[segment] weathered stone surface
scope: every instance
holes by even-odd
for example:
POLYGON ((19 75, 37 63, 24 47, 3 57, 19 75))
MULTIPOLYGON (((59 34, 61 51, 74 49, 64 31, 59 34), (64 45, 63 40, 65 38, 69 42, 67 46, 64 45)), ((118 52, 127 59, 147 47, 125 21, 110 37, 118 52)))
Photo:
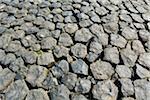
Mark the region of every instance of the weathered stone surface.
POLYGON ((41 42, 41 48, 44 49, 53 49, 56 45, 57 41, 53 38, 51 37, 48 37, 44 38, 41 42))
POLYGON ((66 86, 62 84, 63 85, 59 85, 55 87, 51 90, 49 94, 50 96, 50 100, 71 100, 69 98, 70 92, 66 86))
POLYGON ((26 81, 30 83, 33 87, 38 86, 42 86, 42 83, 46 77, 48 71, 45 67, 37 65, 31 65, 26 76, 26 81))
POLYGON ((140 64, 146 67, 150 68, 150 61, 149 63, 150 57, 150 53, 144 53, 140 54, 138 61, 140 64))
POLYGON ((26 99, 24 100, 50 100, 48 96, 46 91, 40 88, 38 89, 34 89, 30 90, 30 91, 26 97, 26 99))
POLYGON ((79 93, 88 93, 90 91, 91 87, 91 81, 86 79, 79 79, 77 83, 76 84, 75 91, 79 93))
POLYGON ((3 69, 0 73, 0 90, 2 90, 6 89, 9 84, 14 80, 16 74, 12 72, 12 71, 7 68, 3 69))
POLYGON ((134 53, 140 54, 145 52, 144 47, 141 42, 142 41, 136 40, 135 39, 132 43, 132 49, 136 52, 134 53))
POLYGON ((88 65, 81 59, 77 59, 77 60, 71 63, 71 67, 74 73, 86 75, 88 75, 88 65))
POLYGON ((96 99, 101 100, 116 100, 118 95, 118 89, 112 81, 108 80, 104 81, 100 81, 95 85, 94 86, 92 90, 93 97, 96 99), (109 91, 110 90, 112 91, 109 91))
POLYGON ((91 64, 90 67, 90 68, 95 79, 109 79, 114 72, 114 70, 111 64, 107 62, 99 60, 97 60, 97 61, 91 64))
POLYGON ((124 78, 131 78, 131 73, 132 75, 130 68, 128 66, 122 65, 117 65, 115 70, 116 72, 119 76, 119 77, 124 78))
POLYGON ((71 34, 77 31, 78 29, 78 28, 77 24, 69 24, 65 25, 65 31, 71 34))
POLYGON ((72 94, 71 96, 71 100, 88 100, 86 97, 80 94, 72 94))
POLYGON ((87 42, 88 40, 92 38, 92 33, 86 28, 82 28, 79 30, 77 30, 74 37, 75 41, 83 42, 87 42))
POLYGON ((136 64, 136 74, 141 78, 149 78, 150 76, 150 71, 138 64, 136 64))
POLYGON ((149 100, 150 98, 150 82, 143 79, 141 80, 135 80, 134 82, 135 92, 135 96, 136 100, 143 100, 141 99, 145 100, 149 100))
POLYGON ((80 43, 76 43, 75 45, 71 47, 71 52, 72 52, 74 56, 81 58, 85 58, 85 57, 87 54, 87 47, 84 45, 80 43))
POLYGON ((64 46, 70 46, 74 43, 73 42, 70 36, 68 35, 70 34, 64 33, 60 34, 60 36, 58 42, 59 40, 58 44, 64 46))
POLYGON ((5 99, 8 100, 24 100, 29 91, 29 90, 24 80, 18 80, 14 82, 6 89, 7 90, 3 92, 5 92, 5 99))
POLYGON ((119 52, 117 48, 115 47, 107 47, 109 48, 105 48, 104 51, 104 58, 103 59, 111 62, 112 63, 118 64, 120 62, 119 57, 119 52))
POLYGON ((65 46, 56 46, 54 49, 54 55, 58 58, 62 57, 66 57, 69 53, 69 48, 63 47, 65 46))
POLYGON ((126 79, 121 79, 119 80, 121 84, 121 90, 124 96, 129 96, 134 94, 134 88, 131 80, 129 79, 128 79, 124 78, 126 79))
POLYGON ((43 52, 40 56, 39 54, 37 61, 38 65, 48 65, 54 62, 55 62, 52 52, 43 52))

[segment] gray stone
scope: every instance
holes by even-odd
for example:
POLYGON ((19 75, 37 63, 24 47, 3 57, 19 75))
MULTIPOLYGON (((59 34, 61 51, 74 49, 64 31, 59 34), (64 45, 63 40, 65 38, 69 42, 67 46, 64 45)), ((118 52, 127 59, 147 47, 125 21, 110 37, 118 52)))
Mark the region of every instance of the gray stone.
POLYGON ((82 28, 79 30, 77 30, 74 37, 75 41, 83 42, 87 42, 88 40, 92 38, 92 33, 86 28, 82 28))
POLYGON ((110 37, 110 43, 115 46, 122 48, 124 48, 127 43, 126 39, 125 38, 118 34, 111 34, 110 37))
POLYGON ((52 52, 43 52, 42 54, 38 56, 37 63, 39 65, 48 65, 54 62, 55 62, 52 52))
POLYGON ((57 41, 59 41, 58 44, 64 46, 71 46, 73 43, 72 39, 69 34, 65 33, 64 33, 60 34, 59 40, 57 41))
POLYGON ((93 62, 100 56, 98 54, 91 52, 89 52, 86 57, 89 62, 93 62))
POLYGON ((72 90, 74 88, 77 81, 77 75, 73 73, 69 72, 68 73, 63 75, 61 80, 63 84, 67 86, 68 88, 68 89, 72 90))
POLYGON ((99 54, 103 51, 102 44, 101 44, 98 42, 94 41, 90 43, 90 47, 89 51, 95 53, 95 54, 99 54))
POLYGON ((8 53, 5 57, 3 61, 1 63, 5 65, 8 65, 12 62, 16 60, 16 56, 12 53, 8 53))
POLYGON ((48 71, 45 67, 36 65, 31 65, 26 76, 26 81, 30 83, 33 87, 38 86, 42 86, 42 83, 46 77, 48 71))
POLYGON ((26 99, 24 100, 50 100, 46 91, 40 88, 38 89, 34 89, 30 90, 30 91, 26 97, 26 99))
POLYGON ((137 40, 133 40, 132 42, 132 46, 133 52, 134 50, 136 54, 140 54, 145 52, 144 47, 141 41, 137 40))
POLYGON ((143 79, 141 80, 136 80, 134 81, 135 93, 135 99, 138 100, 149 100, 150 98, 150 82, 143 79))
POLYGON ((41 41, 41 48, 44 49, 53 49, 56 45, 57 42, 56 39, 55 39, 51 37, 47 37, 42 40, 41 41))
POLYGON ((80 94, 72 94, 71 96, 71 100, 88 100, 84 95, 80 94))
POLYGON ((70 92, 67 87, 62 84, 63 85, 59 85, 55 87, 51 90, 49 94, 50 94, 50 99, 53 100, 71 100, 69 98, 70 92))
POLYGON ((123 63, 127 66, 133 67, 134 66, 137 59, 137 57, 136 53, 132 50, 130 49, 132 48, 126 47, 127 48, 123 49, 120 51, 122 60, 123 60, 123 63))
POLYGON ((141 17, 140 15, 136 14, 131 14, 132 17, 134 21, 141 23, 145 22, 144 21, 141 17))
POLYGON ((130 97, 124 97, 120 100, 136 100, 134 98, 130 97))
POLYGON ((42 27, 49 30, 54 30, 55 28, 55 24, 51 22, 48 21, 44 21, 40 27, 42 27))
POLYGON ((114 70, 111 64, 107 62, 99 60, 97 60, 97 61, 91 64, 90 67, 92 73, 95 79, 109 79, 112 75, 114 72, 114 70))
POLYGON ((87 47, 84 45, 80 43, 76 43, 75 45, 71 47, 71 52, 72 52, 74 56, 81 58, 85 58, 85 57, 87 54, 87 47))
POLYGON ((140 38, 144 41, 148 41, 149 37, 150 37, 150 33, 146 30, 139 30, 139 34, 140 38))
POLYGON ((81 59, 77 59, 77 60, 71 63, 71 67, 74 73, 86 75, 88 75, 88 65, 81 59))
POLYGON ((18 50, 22 48, 20 41, 13 41, 11 42, 10 42, 8 46, 5 50, 8 52, 13 52, 13 53, 18 51, 18 50))
POLYGON ((54 50, 54 55, 58 58, 62 57, 66 57, 69 53, 69 49, 63 46, 56 46, 54 50))
POLYGON ((124 21, 128 22, 132 22, 132 18, 128 15, 126 14, 122 14, 118 16, 120 17, 119 18, 124 21))
POLYGON ((134 94, 134 87, 131 80, 129 79, 123 78, 125 79, 121 79, 119 80, 121 84, 121 91, 125 97, 130 96, 134 94))
POLYGON ((5 94, 5 99, 8 100, 24 100, 26 96, 29 91, 29 90, 24 80, 17 80, 11 84, 10 83, 10 87, 9 85, 7 89, 6 90, 5 92, 4 90, 5 94))
POLYGON ((64 18, 62 15, 58 14, 56 14, 53 19, 54 22, 63 22, 64 18))
POLYGON ((138 64, 136 64, 136 74, 141 78, 149 78, 150 76, 150 71, 138 64))
POLYGON ((80 27, 87 27, 93 24, 93 22, 89 19, 85 20, 83 20, 79 22, 80 27))
POLYGON ((110 23, 103 24, 104 30, 108 33, 110 33, 117 34, 119 30, 118 29, 118 23, 114 22, 108 22, 110 23))
POLYGON ((10 34, 2 34, 2 36, 0 38, 0 48, 4 48, 4 49, 8 46, 11 41, 12 35, 10 34))
POLYGON ((103 81, 97 81, 99 82, 95 85, 94 86, 92 90, 93 97, 96 99, 101 100, 117 100, 118 93, 118 89, 115 85, 111 80, 107 80, 103 81))
POLYGON ((100 23, 101 21, 99 16, 97 15, 92 17, 91 16, 91 20, 94 22, 100 23))
POLYGON ((138 61, 140 64, 146 67, 150 68, 150 53, 143 53, 141 54, 140 55, 138 61))
POLYGON ((119 57, 119 52, 117 48, 115 47, 107 47, 109 48, 105 48, 104 51, 104 58, 103 59, 108 61, 112 63, 118 64, 120 62, 119 57))
POLYGON ((56 66, 53 66, 51 69, 51 71, 54 76, 54 77, 59 78, 61 78, 64 74, 62 70, 60 70, 62 69, 56 66))
POLYGON ((71 34, 77 31, 78 29, 78 25, 77 24, 73 24, 69 23, 70 24, 65 25, 65 31, 71 34))
POLYGON ((9 84, 14 80, 16 74, 11 71, 7 68, 3 69, 0 73, 0 90, 2 90, 6 89, 9 84))
POLYGON ((49 32, 49 30, 47 29, 42 29, 36 34, 37 38, 41 40, 41 39, 45 38, 50 35, 49 32))
POLYGON ((14 38, 16 39, 20 39, 24 37, 25 36, 25 32, 22 30, 16 30, 15 33, 14 38))
POLYGON ((58 85, 58 81, 57 80, 54 76, 53 78, 52 72, 51 74, 50 71, 46 78, 42 83, 42 87, 45 89, 50 89, 58 85))
POLYGON ((125 27, 122 31, 122 33, 121 33, 126 39, 131 40, 138 39, 137 31, 136 30, 129 27, 125 27))
POLYGON ((124 65, 117 65, 115 70, 116 72, 119 76, 119 77, 124 78, 131 78, 131 73, 132 75, 130 68, 124 65))
POLYGON ((108 11, 103 7, 98 7, 95 9, 96 13, 97 13, 101 16, 102 16, 108 13, 108 11))
POLYGON ((30 64, 34 64, 36 61, 37 57, 35 53, 35 52, 25 50, 22 55, 23 58, 26 63, 30 64))
POLYGON ((91 81, 86 79, 79 79, 77 83, 76 84, 75 91, 79 93, 88 93, 90 91, 91 87, 91 81))
POLYGON ((147 21, 150 21, 150 13, 148 12, 143 14, 142 15, 143 19, 147 21))
POLYGON ((66 60, 62 60, 57 64, 55 65, 60 68, 61 68, 61 70, 65 73, 69 72, 69 64, 66 60))
POLYGON ((78 13, 77 16, 80 20, 84 20, 89 19, 89 16, 87 14, 83 13, 78 13))

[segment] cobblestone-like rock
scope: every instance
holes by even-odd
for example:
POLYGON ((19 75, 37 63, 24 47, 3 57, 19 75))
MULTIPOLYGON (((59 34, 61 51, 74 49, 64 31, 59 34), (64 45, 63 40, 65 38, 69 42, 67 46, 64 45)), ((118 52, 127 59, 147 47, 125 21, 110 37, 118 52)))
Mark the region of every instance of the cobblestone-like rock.
POLYGON ((29 90, 24 80, 18 80, 14 82, 5 90, 7 91, 4 91, 5 95, 5 99, 8 100, 24 100, 29 91, 29 90))
POLYGON ((44 67, 43 66, 31 65, 26 76, 26 81, 30 83, 33 87, 38 86, 42 86, 42 83, 46 77, 48 70, 44 67))
POLYGON ((95 62, 90 65, 90 68, 95 79, 109 79, 114 72, 114 70, 111 64, 107 62, 99 60, 95 62))
POLYGON ((108 80, 106 81, 100 81, 95 85, 94 86, 92 90, 93 97, 96 99, 101 100, 116 100, 118 95, 118 89, 117 88, 112 81, 108 80), (109 91, 110 90, 112 91, 109 91))
POLYGON ((145 68, 144 68, 138 64, 136 64, 136 71, 137 75, 141 78, 146 78, 150 77, 150 71, 145 68))
POLYGON ((149 57, 150 53, 142 53, 144 54, 140 54, 138 61, 139 63, 149 68, 150 64, 150 61, 149 63, 150 55, 149 57))
POLYGON ((9 84, 14 80, 16 74, 12 72, 12 71, 7 68, 6 68, 2 70, 0 74, 0 82, 1 80, 0 86, 0 90, 6 89, 9 84))
POLYGON ((110 61, 112 63, 118 64, 120 62, 119 57, 119 52, 117 48, 115 47, 108 47, 110 48, 105 48, 104 51, 104 60, 110 61))
POLYGON ((71 52, 72 52, 74 56, 81 58, 85 58, 85 57, 87 54, 87 47, 84 45, 80 43, 79 43, 75 44, 75 45, 71 47, 71 52))
POLYGON ((67 24, 65 27, 65 31, 71 34, 77 31, 78 29, 78 28, 77 24, 67 24))
POLYGON ((46 91, 42 89, 33 89, 29 91, 28 95, 27 95, 25 100, 50 100, 48 96, 46 91))
POLYGON ((88 75, 88 65, 81 59, 77 59, 77 60, 71 63, 71 67, 74 73, 86 75, 88 75))
POLYGON ((71 100, 89 100, 87 98, 80 94, 74 94, 71 96, 71 100))

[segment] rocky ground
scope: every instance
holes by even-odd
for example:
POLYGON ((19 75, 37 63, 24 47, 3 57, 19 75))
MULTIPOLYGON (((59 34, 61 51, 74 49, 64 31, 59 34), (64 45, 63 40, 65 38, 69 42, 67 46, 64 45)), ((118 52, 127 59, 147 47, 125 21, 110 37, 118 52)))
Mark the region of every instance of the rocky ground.
POLYGON ((0 0, 0 100, 150 100, 150 0, 0 0))

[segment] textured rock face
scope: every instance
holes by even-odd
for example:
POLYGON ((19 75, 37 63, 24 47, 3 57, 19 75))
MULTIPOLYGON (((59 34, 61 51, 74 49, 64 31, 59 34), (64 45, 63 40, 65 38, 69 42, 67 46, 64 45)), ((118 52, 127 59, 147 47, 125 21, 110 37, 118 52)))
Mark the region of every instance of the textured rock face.
POLYGON ((0 100, 150 100, 150 0, 0 0, 0 100))

